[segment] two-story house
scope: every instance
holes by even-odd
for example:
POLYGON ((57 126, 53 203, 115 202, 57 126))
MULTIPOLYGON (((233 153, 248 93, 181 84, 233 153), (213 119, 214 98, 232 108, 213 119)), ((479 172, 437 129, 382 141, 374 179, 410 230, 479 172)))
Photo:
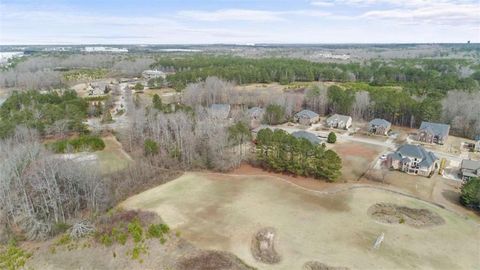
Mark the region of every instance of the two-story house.
POLYGON ((438 123, 424 122, 426 121, 422 122, 418 132, 417 139, 419 141, 429 143, 434 143, 443 145, 446 141, 448 138, 449 133, 450 129, 450 125, 438 123))
POLYGON ((426 151, 423 147, 419 145, 405 144, 398 148, 396 152, 392 153, 387 156, 387 166, 390 168, 408 173, 409 174, 427 176, 431 176, 439 166, 439 160, 432 152, 426 151))

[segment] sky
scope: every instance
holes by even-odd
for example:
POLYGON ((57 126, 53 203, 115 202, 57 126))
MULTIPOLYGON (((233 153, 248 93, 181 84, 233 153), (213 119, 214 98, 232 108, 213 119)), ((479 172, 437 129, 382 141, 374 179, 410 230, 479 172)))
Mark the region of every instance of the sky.
POLYGON ((480 42, 480 0, 242 0, 96 0, 0 0, 0 45, 25 44, 206 44, 219 43, 238 44, 261 43, 449 43, 480 42))

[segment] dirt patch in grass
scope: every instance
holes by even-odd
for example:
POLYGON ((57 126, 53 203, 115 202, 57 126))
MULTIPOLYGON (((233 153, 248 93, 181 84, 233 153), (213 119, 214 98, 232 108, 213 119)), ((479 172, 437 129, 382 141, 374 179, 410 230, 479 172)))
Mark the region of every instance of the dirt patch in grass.
POLYGON ((366 146, 365 144, 350 142, 351 143, 347 143, 339 144, 335 145, 334 149, 339 155, 346 156, 351 155, 355 156, 374 157, 376 156, 378 152, 377 147, 370 146, 366 146))
POLYGON ((254 269, 247 265, 234 255, 228 252, 216 251, 200 251, 195 253, 187 255, 179 260, 175 269, 182 270, 216 270, 220 269, 225 270, 243 270, 254 269))
POLYGON ((303 270, 349 270, 349 268, 345 267, 337 267, 331 266, 315 261, 311 261, 304 264, 306 265, 303 266, 303 270))
POLYGON ((369 145, 363 143, 351 142, 345 143, 337 143, 332 149, 341 157, 342 161, 342 170, 341 168, 342 175, 337 182, 358 181, 365 174, 368 169, 372 166, 375 159, 385 148, 379 146, 369 145))
POLYGON ((373 218, 378 221, 383 223, 396 224, 406 224, 414 227, 421 228, 444 224, 445 220, 437 214, 427 209, 417 209, 401 206, 395 204, 387 203, 378 203, 368 208, 368 214, 373 218))
POLYGON ((268 227, 259 230, 254 236, 252 240, 251 249, 253 257, 257 260, 264 263, 271 264, 275 264, 280 262, 281 258, 275 249, 275 244, 276 232, 274 228, 268 227))

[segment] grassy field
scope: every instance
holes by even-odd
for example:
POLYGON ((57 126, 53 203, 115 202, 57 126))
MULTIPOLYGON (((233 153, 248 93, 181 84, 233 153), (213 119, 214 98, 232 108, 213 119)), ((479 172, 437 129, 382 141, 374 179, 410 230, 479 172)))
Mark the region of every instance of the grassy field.
POLYGON ((339 182, 358 181, 370 167, 375 160, 386 148, 374 145, 355 142, 344 142, 342 143, 336 143, 332 148, 342 159, 342 170, 341 168, 342 175, 339 180, 339 182))
POLYGON ((303 189, 271 176, 242 176, 188 173, 178 179, 135 196, 122 203, 120 207, 155 211, 174 229, 181 231, 182 236, 202 248, 226 250, 234 253, 247 263, 260 269, 300 269, 305 262, 313 260, 333 266, 343 266, 352 269, 480 269, 478 257, 480 250, 478 243, 479 226, 471 220, 462 218, 453 213, 416 199, 373 188, 365 188, 341 191, 335 194, 322 194, 303 189), (367 215, 367 208, 378 202, 392 203, 415 208, 425 208, 437 213, 447 222, 443 225, 422 229, 410 227, 404 224, 390 225, 376 222, 367 215), (257 262, 250 253, 251 238, 258 229, 268 226, 274 227, 278 234, 277 250, 283 258, 278 265, 268 265, 257 262), (372 249, 373 243, 381 233, 385 233, 385 239, 381 247, 377 250, 372 249))
POLYGON ((99 161, 100 167, 103 172, 107 173, 112 172, 123 169, 127 166, 131 159, 129 155, 123 151, 121 144, 117 141, 115 137, 111 136, 102 138, 105 144, 105 148, 101 151, 95 152, 99 161))

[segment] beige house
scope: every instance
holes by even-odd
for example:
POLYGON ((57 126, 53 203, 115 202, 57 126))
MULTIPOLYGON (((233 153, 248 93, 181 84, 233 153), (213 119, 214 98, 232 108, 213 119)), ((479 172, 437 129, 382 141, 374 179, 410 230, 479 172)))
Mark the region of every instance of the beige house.
POLYGON ((461 164, 460 172, 463 181, 468 181, 472 179, 473 178, 480 178, 480 161, 470 160, 463 160, 461 164))
POLYGON ((353 119, 352 121, 352 117, 344 115, 336 114, 333 115, 326 119, 326 125, 331 128, 345 129, 349 129, 352 125, 353 119))

